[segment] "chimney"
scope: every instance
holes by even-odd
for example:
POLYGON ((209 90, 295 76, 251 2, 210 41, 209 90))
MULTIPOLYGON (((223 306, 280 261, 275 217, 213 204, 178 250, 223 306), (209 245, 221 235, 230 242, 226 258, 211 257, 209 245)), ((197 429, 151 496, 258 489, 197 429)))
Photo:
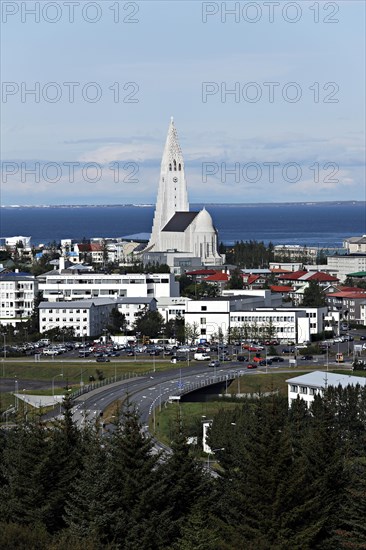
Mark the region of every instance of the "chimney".
POLYGON ((63 256, 62 255, 59 259, 59 273, 61 273, 65 268, 65 257, 63 256))

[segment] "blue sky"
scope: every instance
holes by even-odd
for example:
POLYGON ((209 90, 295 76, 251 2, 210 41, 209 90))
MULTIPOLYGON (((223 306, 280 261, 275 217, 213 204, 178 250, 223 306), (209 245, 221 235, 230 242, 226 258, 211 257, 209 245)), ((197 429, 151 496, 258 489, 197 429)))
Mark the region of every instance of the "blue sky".
POLYGON ((67 2, 2 2, 2 71, 3 91, 1 104, 2 204, 78 204, 153 203, 156 198, 161 157, 171 114, 174 116, 185 160, 190 202, 255 202, 365 200, 365 111, 365 5, 363 1, 331 2, 272 2, 273 18, 271 23, 268 2, 158 2, 154 1, 130 2, 109 1, 91 2, 75 2, 73 23, 67 2), (74 82, 74 101, 70 102, 67 82, 74 82), (26 95, 25 91, 39 85, 39 96, 26 95), (39 23, 25 9, 39 9, 39 23), (240 9, 235 15, 224 14, 236 5, 240 9), (237 95, 224 93, 235 88, 237 95))

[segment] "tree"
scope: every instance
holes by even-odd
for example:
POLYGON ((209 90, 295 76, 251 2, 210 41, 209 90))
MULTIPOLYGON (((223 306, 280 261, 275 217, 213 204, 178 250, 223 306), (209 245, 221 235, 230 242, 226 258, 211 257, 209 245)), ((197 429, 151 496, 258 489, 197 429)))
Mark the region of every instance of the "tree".
POLYGON ((307 307, 321 307, 326 306, 326 299, 325 294, 323 290, 317 281, 311 280, 308 285, 304 292, 303 297, 302 306, 307 307))
POLYGON ((195 343, 199 336, 199 333, 198 324, 194 322, 193 324, 185 323, 184 329, 185 335, 185 342, 189 343, 190 342, 195 343))
POLYGON ((134 330, 142 335, 147 336, 151 338, 155 338, 161 335, 164 329, 164 320, 161 314, 157 311, 143 311, 137 318, 134 325, 134 330))
POLYGON ((229 289, 243 289, 243 280, 241 272, 237 267, 232 273, 227 285, 228 290, 229 289))
POLYGON ((171 446, 172 450, 172 454, 167 458, 162 467, 162 475, 166 488, 166 500, 165 505, 169 512, 169 537, 170 541, 174 540, 184 534, 183 527, 188 517, 199 504, 204 495, 209 485, 209 481, 204 478, 202 471, 202 467, 198 461, 190 454, 190 450, 179 413, 176 422, 176 432, 171 446))
POLYGON ((110 525, 111 537, 125 548, 152 548, 167 547, 167 541, 168 523, 163 503, 166 493, 166 488, 162 478, 158 462, 159 454, 152 454, 153 444, 151 438, 143 434, 139 416, 134 406, 127 401, 112 437, 108 455, 108 471, 109 479, 113 481, 113 497, 107 505, 111 516, 110 525))
POLYGON ((127 325, 126 316, 122 313, 119 311, 117 307, 115 307, 111 312, 109 317, 109 321, 107 327, 106 327, 108 331, 109 332, 113 334, 118 334, 122 332, 125 332, 127 325))

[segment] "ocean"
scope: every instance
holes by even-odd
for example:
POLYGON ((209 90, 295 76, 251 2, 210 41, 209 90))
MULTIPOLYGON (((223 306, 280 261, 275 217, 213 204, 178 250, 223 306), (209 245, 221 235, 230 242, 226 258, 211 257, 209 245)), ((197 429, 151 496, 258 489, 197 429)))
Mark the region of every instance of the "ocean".
MULTIPOLYGON (((271 241, 275 244, 293 244, 322 247, 340 247, 344 238, 366 234, 366 210, 364 202, 329 203, 247 204, 226 205, 212 204, 205 205, 212 217, 219 234, 219 241, 229 245, 241 240, 245 241, 252 240, 262 241, 266 244, 271 241)), ((31 236, 33 245, 69 238, 79 240, 92 237, 122 237, 143 234, 147 237, 151 230, 154 210, 152 205, 113 205, 103 206, 3 207, 0 210, 0 237, 23 236, 31 236)), ((191 204, 191 210, 199 210, 203 205, 191 204)))

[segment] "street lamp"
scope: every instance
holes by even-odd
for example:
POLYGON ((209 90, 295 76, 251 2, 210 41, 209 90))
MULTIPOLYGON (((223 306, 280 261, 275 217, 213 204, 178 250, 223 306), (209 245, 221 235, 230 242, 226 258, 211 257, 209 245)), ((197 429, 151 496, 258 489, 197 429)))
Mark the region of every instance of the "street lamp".
POLYGON ((52 378, 52 395, 54 399, 54 382, 55 378, 59 376, 63 377, 63 373, 56 375, 52 378))

